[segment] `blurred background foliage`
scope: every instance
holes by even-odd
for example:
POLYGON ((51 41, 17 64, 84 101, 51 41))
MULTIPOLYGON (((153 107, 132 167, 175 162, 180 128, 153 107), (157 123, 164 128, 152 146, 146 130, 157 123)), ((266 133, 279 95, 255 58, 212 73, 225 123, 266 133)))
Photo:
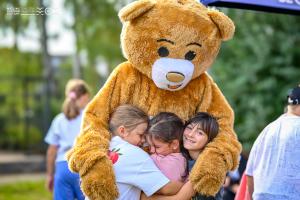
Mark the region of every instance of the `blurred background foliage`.
MULTIPOLYGON (((39 151, 44 149, 43 138, 52 118, 60 111, 60 107, 64 97, 64 85, 70 77, 81 77, 91 85, 94 94, 100 89, 112 69, 125 60, 122 56, 120 45, 121 24, 117 16, 118 10, 130 1, 104 0, 64 0, 64 9, 71 13, 73 17, 73 23, 65 23, 65 28, 74 32, 76 43, 76 49, 74 55, 50 55, 44 42, 59 35, 47 35, 47 30, 43 32, 41 23, 45 23, 40 16, 9 15, 5 12, 8 7, 34 7, 49 6, 51 1, 12 0, 8 3, 0 2, 0 32, 4 37, 9 34, 16 36, 31 37, 27 30, 35 26, 40 34, 38 39, 41 45, 40 52, 25 52, 20 49, 17 37, 11 47, 0 47, 0 149, 17 149, 39 151), (49 62, 44 62, 48 55, 49 62)), ((236 26, 236 33, 233 39, 223 43, 220 53, 209 72, 210 72, 235 111, 235 129, 246 151, 250 149, 253 142, 262 129, 270 122, 283 112, 285 99, 288 89, 300 83, 300 16, 294 16, 223 8, 222 11, 232 18, 236 26)))
POLYGON ((219 55, 211 71, 215 80, 216 81, 235 111, 235 129, 243 146, 246 151, 250 150, 253 143, 257 136, 267 124, 276 119, 284 110, 287 94, 289 89, 297 86, 300 82, 300 47, 300 17, 288 15, 229 9, 222 10, 229 15, 235 23, 236 27, 236 32, 234 38, 228 42, 224 42, 219 55))

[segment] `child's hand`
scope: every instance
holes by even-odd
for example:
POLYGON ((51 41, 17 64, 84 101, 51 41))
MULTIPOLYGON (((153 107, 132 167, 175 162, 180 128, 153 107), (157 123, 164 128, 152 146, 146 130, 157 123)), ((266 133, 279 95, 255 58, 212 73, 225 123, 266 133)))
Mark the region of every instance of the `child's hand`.
POLYGON ((149 135, 146 135, 145 137, 145 141, 142 146, 142 149, 149 154, 150 154, 150 143, 149 139, 150 141, 149 135))
POLYGON ((46 188, 49 192, 53 192, 54 175, 47 175, 46 180, 45 186, 46 188))

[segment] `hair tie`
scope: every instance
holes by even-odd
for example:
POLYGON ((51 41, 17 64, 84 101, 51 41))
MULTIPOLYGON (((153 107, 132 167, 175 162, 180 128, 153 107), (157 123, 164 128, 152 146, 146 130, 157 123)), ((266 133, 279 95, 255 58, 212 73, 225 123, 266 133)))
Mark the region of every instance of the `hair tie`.
POLYGON ((77 97, 76 93, 73 91, 69 93, 68 96, 71 100, 75 100, 77 97))

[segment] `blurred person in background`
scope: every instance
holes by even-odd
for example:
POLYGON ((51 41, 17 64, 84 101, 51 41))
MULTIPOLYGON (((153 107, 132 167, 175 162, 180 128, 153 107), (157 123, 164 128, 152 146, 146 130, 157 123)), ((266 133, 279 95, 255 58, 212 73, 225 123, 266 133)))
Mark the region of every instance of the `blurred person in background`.
POLYGON ((287 100, 287 112, 282 115, 277 119, 266 127, 258 137, 255 142, 250 153, 245 173, 247 176, 247 187, 251 199, 258 200, 299 200, 300 196, 300 160, 299 158, 300 152, 300 86, 294 88, 289 92, 287 100))
POLYGON ((79 200, 83 200, 84 196, 80 188, 80 182, 79 175, 71 172, 68 168, 68 164, 66 160, 66 153, 73 145, 75 139, 80 132, 81 121, 82 121, 83 110, 90 100, 90 91, 88 85, 83 80, 77 79, 72 79, 68 81, 65 90, 65 99, 62 108, 62 113, 58 114, 53 120, 51 125, 45 138, 45 142, 49 144, 47 151, 47 168, 46 187, 51 193, 54 188, 54 194, 53 196, 54 200, 59 200, 66 199, 71 200, 75 199, 79 200))
POLYGON ((224 185, 224 191, 223 200, 234 200, 236 196, 236 194, 239 188, 242 176, 246 167, 247 161, 246 157, 242 154, 241 153, 240 158, 239 167, 235 170, 234 171, 230 171, 227 173, 224 185))

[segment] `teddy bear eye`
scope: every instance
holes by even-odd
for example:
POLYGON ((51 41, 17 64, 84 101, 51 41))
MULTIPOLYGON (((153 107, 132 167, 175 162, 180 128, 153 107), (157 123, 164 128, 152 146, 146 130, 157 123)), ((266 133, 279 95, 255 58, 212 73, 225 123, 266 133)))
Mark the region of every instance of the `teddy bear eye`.
POLYGON ((167 57, 169 54, 169 50, 165 47, 161 47, 158 49, 158 53, 160 57, 167 57))
POLYGON ((193 51, 188 51, 185 55, 185 59, 190 61, 194 59, 196 55, 197 54, 193 51))

